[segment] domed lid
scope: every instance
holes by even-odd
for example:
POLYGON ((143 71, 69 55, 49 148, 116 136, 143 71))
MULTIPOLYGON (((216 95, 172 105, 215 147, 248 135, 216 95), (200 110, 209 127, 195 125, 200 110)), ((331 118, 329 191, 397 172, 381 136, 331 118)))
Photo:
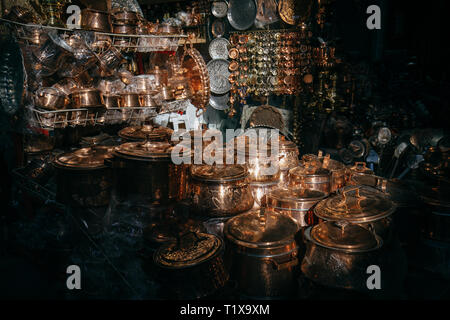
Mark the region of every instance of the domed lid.
POLYGON ((308 166, 307 164, 303 166, 301 165, 296 167, 289 170, 289 176, 292 177, 297 178, 307 176, 328 176, 332 173, 327 169, 315 166, 308 166))
POLYGON ((127 127, 119 131, 118 135, 123 138, 129 140, 144 140, 148 139, 152 141, 170 140, 173 130, 169 128, 161 126, 144 125, 142 126, 133 126, 127 127))
POLYGON ((55 164, 61 167, 76 169, 93 169, 97 168, 104 167, 104 160, 112 157, 113 147, 97 146, 82 148, 71 152, 63 153, 59 155, 55 158, 55 164))
POLYGON ((119 146, 116 151, 118 155, 133 157, 144 159, 165 158, 170 158, 173 146, 167 142, 156 142, 146 141, 144 142, 131 142, 125 143, 119 146))
POLYGON ((335 222, 327 221, 319 224, 309 229, 309 234, 306 235, 310 237, 310 240, 320 246, 328 248, 350 252, 364 252, 371 251, 380 247, 381 245, 381 239, 376 236, 365 228, 355 224, 340 224, 335 222))
POLYGON ((231 218, 225 225, 225 232, 230 240, 246 247, 264 247, 287 244, 292 242, 298 230, 298 225, 291 217, 277 213, 269 209, 260 209, 262 210, 251 211, 231 218))
POLYGON ((222 247, 222 240, 213 234, 190 232, 177 239, 177 241, 165 244, 158 249, 155 254, 155 261, 157 265, 168 268, 179 269, 194 266, 206 261, 215 255, 222 247))
POLYGON ((325 193, 317 190, 313 190, 301 188, 294 189, 288 188, 278 188, 271 191, 266 195, 267 199, 271 203, 278 203, 282 207, 283 204, 311 201, 317 201, 322 199, 326 197, 325 193))
POLYGON ((374 192, 372 188, 361 188, 361 186, 347 187, 342 192, 342 193, 323 200, 317 204, 314 210, 316 216, 325 220, 334 220, 332 221, 344 220, 348 222, 359 223, 374 221, 384 218, 392 214, 396 208, 395 204, 384 194, 380 192, 374 192))
POLYGON ((202 181, 216 182, 227 181, 233 181, 245 178, 248 174, 246 169, 247 168, 241 165, 200 165, 191 167, 191 174, 194 179, 202 181))

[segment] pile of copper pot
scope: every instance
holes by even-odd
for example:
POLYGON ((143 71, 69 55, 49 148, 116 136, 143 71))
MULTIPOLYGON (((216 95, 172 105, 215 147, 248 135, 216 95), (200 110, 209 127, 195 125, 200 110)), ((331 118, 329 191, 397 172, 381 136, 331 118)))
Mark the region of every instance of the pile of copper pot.
MULTIPOLYGON (((172 220, 164 214, 149 229, 147 237, 151 243, 152 271, 164 289, 162 294, 183 299, 209 297, 232 284, 241 297, 273 299, 295 297, 299 292, 299 275, 326 287, 366 291, 367 268, 373 264, 390 271, 388 256, 400 256, 395 250, 392 217, 397 207, 380 182, 375 186, 347 184, 349 178, 363 175, 360 163, 355 167, 343 167, 326 157, 306 155, 300 162, 298 150, 284 138, 279 138, 282 146, 272 159, 276 160, 275 171, 266 176, 256 169, 265 165, 251 149, 236 149, 231 156, 227 153, 218 156, 210 150, 223 145, 219 131, 201 130, 180 133, 178 141, 171 129, 149 125, 125 127, 117 133, 124 141, 121 145, 111 148, 94 146, 63 154, 56 158, 55 165, 58 170, 58 198, 71 204, 84 207, 110 205, 111 199, 124 203, 142 203, 159 209, 175 203, 187 206, 192 223, 172 220), (193 161, 207 150, 211 158, 230 157, 234 160, 243 159, 243 163, 217 164, 204 157, 193 161), (173 161, 174 151, 186 161, 173 161), (312 163, 320 169, 312 172, 299 170, 313 167, 312 163), (280 181, 281 171, 287 171, 287 181, 280 181), (79 182, 90 186, 80 191, 79 182)), ((224 146, 241 144, 249 148, 248 140, 239 136, 224 146)))

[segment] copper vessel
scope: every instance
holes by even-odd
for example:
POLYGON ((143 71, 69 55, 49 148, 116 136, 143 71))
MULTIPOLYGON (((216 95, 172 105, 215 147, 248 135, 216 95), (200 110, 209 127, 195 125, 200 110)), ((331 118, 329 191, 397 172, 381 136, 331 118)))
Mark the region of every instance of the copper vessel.
POLYGON ((61 154, 56 157, 53 164, 57 169, 56 182, 57 180, 57 192, 56 196, 57 200, 69 205, 77 207, 91 207, 106 206, 109 204, 112 184, 112 174, 111 169, 104 165, 104 160, 111 157, 113 148, 107 147, 96 146, 94 147, 79 149, 75 151, 61 154))
POLYGON ((248 212, 232 218, 225 223, 224 232, 226 246, 225 259, 226 266, 230 273, 230 278, 238 283, 238 291, 242 296, 253 299, 284 298, 295 296, 297 289, 296 275, 299 267, 298 248, 295 238, 298 231, 298 226, 292 218, 278 214, 268 209, 262 209, 248 212))
POLYGON ((65 99, 66 97, 64 93, 52 87, 42 87, 36 92, 35 97, 35 102, 37 106, 47 110, 57 110, 65 108, 65 99))
POLYGON ((86 8, 81 11, 81 27, 86 30, 98 31, 100 32, 111 33, 112 31, 111 17, 109 13, 92 9, 86 8))
POLYGON ((70 95, 72 103, 72 107, 75 109, 83 108, 87 108, 104 107, 104 102, 103 97, 98 89, 92 88, 85 89, 80 89, 72 92, 70 95))
POLYGON ((303 227, 315 224, 316 220, 314 216, 313 207, 320 201, 326 197, 326 194, 320 191, 305 189, 299 189, 277 188, 267 194, 265 198, 266 206, 273 209, 276 212, 290 216, 298 223, 300 227, 303 227))
POLYGON ((120 97, 119 95, 103 95, 103 97, 106 109, 107 108, 117 108, 119 107, 119 103, 120 97))
POLYGON ((120 101, 119 106, 122 107, 138 107, 140 106, 139 95, 138 93, 123 93, 121 94, 120 95, 120 101))
POLYGON ((307 165, 305 166, 299 166, 289 170, 288 179, 288 185, 291 187, 302 188, 321 191, 327 194, 329 194, 331 190, 331 173, 329 170, 318 167, 310 167, 307 165))
POLYGON ((202 165, 191 166, 190 174, 191 178, 190 189, 192 201, 192 209, 200 215, 208 217, 221 217, 232 216, 247 211, 253 207, 254 199, 247 179, 248 175, 244 166, 236 165, 216 165, 214 166, 202 165))

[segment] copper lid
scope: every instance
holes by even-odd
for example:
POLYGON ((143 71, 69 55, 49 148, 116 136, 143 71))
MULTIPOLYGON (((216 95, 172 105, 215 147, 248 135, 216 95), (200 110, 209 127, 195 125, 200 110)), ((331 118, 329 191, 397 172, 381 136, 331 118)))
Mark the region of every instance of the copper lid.
POLYGON ((319 176, 323 177, 328 176, 330 175, 330 171, 327 169, 319 167, 313 166, 298 166, 294 168, 289 170, 289 176, 296 178, 306 176, 319 176))
POLYGON ((276 188, 268 193, 266 196, 268 204, 272 207, 287 208, 296 208, 298 203, 309 202, 316 202, 326 197, 325 193, 317 190, 313 190, 301 188, 294 189, 288 188, 276 188))
POLYGON ((325 220, 331 220, 335 221, 342 220, 355 223, 362 223, 374 221, 384 218, 392 214, 396 208, 395 204, 382 193, 380 192, 374 192, 372 188, 361 188, 361 186, 356 186, 347 188, 339 194, 323 200, 317 204, 314 210, 316 216, 325 220))
POLYGON ((310 240, 320 246, 328 248, 352 252, 364 252, 371 251, 380 247, 381 245, 381 240, 365 228, 358 225, 352 224, 338 225, 340 224, 328 221, 319 224, 308 230, 310 233, 306 235, 310 237, 310 240))
POLYGON ((221 182, 234 181, 246 178, 248 174, 246 169, 247 168, 241 165, 212 165, 214 166, 206 165, 200 165, 191 167, 191 174, 194 179, 202 181, 213 182, 221 182))
POLYGON ((59 166, 62 167, 74 169, 94 169, 104 167, 104 160, 112 157, 112 152, 114 149, 113 147, 97 146, 82 148, 72 152, 63 153, 57 156, 54 163, 59 166))
POLYGON ((155 254, 155 263, 163 267, 177 269, 189 267, 202 263, 214 256, 222 247, 222 240, 215 235, 204 233, 188 233, 180 238, 175 242, 168 243, 159 248, 155 254))
POLYGON ((133 140, 144 140, 148 138, 149 140, 154 141, 169 140, 173 132, 173 130, 169 128, 160 126, 155 127, 151 125, 145 125, 141 126, 133 126, 127 127, 119 131, 118 135, 124 139, 133 140))
POLYGON ((118 146, 116 150, 117 154, 132 157, 152 159, 157 158, 170 158, 173 146, 167 142, 158 142, 146 141, 144 142, 129 142, 118 146))
POLYGON ((226 231, 225 233, 230 240, 246 247, 265 247, 277 245, 290 244, 293 240, 299 228, 295 220, 285 215, 280 214, 268 209, 264 209, 260 210, 252 211, 234 217, 227 221, 225 227, 226 231))
POLYGON ((279 143, 279 147, 280 151, 298 151, 298 150, 297 146, 293 141, 287 140, 280 138, 279 143))

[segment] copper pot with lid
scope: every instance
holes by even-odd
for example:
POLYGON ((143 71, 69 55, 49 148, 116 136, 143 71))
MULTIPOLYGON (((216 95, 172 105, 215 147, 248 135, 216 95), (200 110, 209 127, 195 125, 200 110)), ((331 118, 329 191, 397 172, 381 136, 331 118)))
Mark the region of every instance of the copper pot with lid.
POLYGON ((111 158, 114 148, 110 147, 96 146, 76 150, 71 152, 62 153, 55 158, 53 164, 57 170, 56 180, 57 182, 57 192, 56 196, 57 200, 65 204, 76 207, 93 207, 106 206, 109 204, 112 184, 112 174, 111 169, 104 164, 105 159, 111 158))
POLYGON ((291 217, 302 227, 303 227, 315 224, 313 208, 317 203, 326 197, 325 193, 320 191, 300 188, 301 189, 283 188, 277 188, 268 193, 265 198, 266 206, 281 214, 287 215, 291 217))
POLYGON ((356 163, 352 166, 348 166, 347 171, 347 182, 351 184, 355 184, 352 180, 353 177, 359 175, 374 175, 374 173, 371 169, 367 167, 365 162, 354 162, 356 163))
POLYGON ((124 128, 118 132, 119 137, 123 138, 124 140, 131 141, 143 141, 147 139, 151 141, 170 141, 173 133, 173 130, 169 128, 161 126, 144 125, 140 126, 132 126, 124 128))
POLYGON ((190 174, 191 178, 190 189, 192 201, 192 208, 199 214, 206 217, 221 217, 232 216, 246 211, 252 208, 254 201, 248 179, 248 174, 245 167, 240 165, 196 165, 191 167, 190 174))
POLYGON ((338 161, 331 159, 329 154, 323 156, 320 151, 318 156, 308 154, 303 156, 302 161, 303 165, 307 167, 314 167, 321 168, 329 170, 331 174, 330 183, 330 192, 336 191, 338 189, 344 187, 347 181, 347 170, 344 164, 338 161))
POLYGON ((331 221, 341 221, 352 224, 357 224, 369 230, 380 237, 386 242, 391 241, 393 230, 393 223, 392 214, 396 211, 396 206, 393 201, 388 198, 384 193, 375 191, 373 188, 362 186, 350 186, 342 189, 341 193, 325 199, 318 203, 314 209, 315 215, 322 220, 331 221))
POLYGON ((113 168, 114 174, 114 192, 120 202, 131 200, 151 205, 156 204, 166 204, 184 199, 185 195, 185 191, 182 187, 186 178, 184 169, 182 165, 177 165, 172 162, 172 151, 173 147, 168 141, 151 141, 148 139, 144 141, 132 142, 127 142, 117 147, 109 164, 113 168))
POLYGON ((304 236, 306 243, 306 252, 301 265, 301 269, 303 274, 312 281, 328 287, 350 289, 360 291, 367 291, 367 275, 366 271, 369 265, 374 265, 381 266, 382 258, 381 248, 383 244, 383 240, 365 228, 354 224, 340 223, 332 221, 327 221, 306 229, 304 236))
POLYGON ((306 166, 299 166, 289 170, 288 179, 288 185, 291 187, 302 188, 321 191, 327 194, 331 193, 331 172, 327 169, 315 166, 309 167, 307 163, 306 166))
POLYGON ((175 297, 178 299, 196 299, 209 296, 225 286, 230 276, 224 267, 223 258, 224 243, 220 238, 211 234, 203 233, 189 232, 177 238, 175 242, 165 244, 158 249, 154 255, 154 262, 159 270, 158 277, 166 291, 162 294, 172 298, 175 297))
POLYGON ((224 232, 226 245, 225 262, 230 274, 230 278, 238 283, 238 289, 243 296, 262 299, 269 298, 284 298, 293 297, 297 290, 296 271, 299 265, 298 254, 298 248, 295 238, 299 228, 296 222, 290 217, 276 213, 268 208, 245 213, 232 218, 225 223, 224 232))

